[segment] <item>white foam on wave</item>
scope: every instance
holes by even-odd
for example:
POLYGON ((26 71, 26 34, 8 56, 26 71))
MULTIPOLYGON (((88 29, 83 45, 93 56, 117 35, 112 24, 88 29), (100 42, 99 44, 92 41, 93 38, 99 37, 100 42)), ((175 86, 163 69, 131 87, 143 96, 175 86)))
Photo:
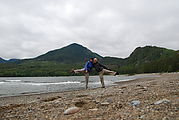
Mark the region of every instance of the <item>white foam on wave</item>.
POLYGON ((22 80, 17 80, 13 79, 15 80, 4 80, 7 82, 20 82, 22 80))
POLYGON ((118 82, 126 81, 135 80, 131 78, 129 79, 123 79, 118 82))
POLYGON ((0 82, 0 84, 6 83, 4 82, 0 82))
POLYGON ((70 81, 66 81, 68 82, 64 82, 50 83, 20 83, 22 84, 35 85, 43 86, 44 84, 44 86, 47 85, 52 85, 65 84, 79 84, 81 82, 70 81))

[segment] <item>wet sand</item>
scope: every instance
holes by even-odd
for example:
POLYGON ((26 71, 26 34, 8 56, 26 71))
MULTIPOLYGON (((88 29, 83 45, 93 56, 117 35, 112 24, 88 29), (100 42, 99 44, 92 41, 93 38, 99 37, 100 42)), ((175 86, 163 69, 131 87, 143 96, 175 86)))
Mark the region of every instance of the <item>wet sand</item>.
POLYGON ((85 90, 79 90, 66 92, 54 93, 50 93, 30 95, 26 95, 10 97, 4 97, 0 98, 0 120, 37 120, 137 120, 141 119, 146 120, 175 120, 179 119, 179 73, 173 73, 169 74, 163 74, 159 77, 149 78, 144 78, 128 81, 116 83, 117 85, 104 88, 100 88, 85 90), (79 107, 80 111, 76 113, 68 115, 64 115, 64 111, 69 108, 74 106, 79 107))

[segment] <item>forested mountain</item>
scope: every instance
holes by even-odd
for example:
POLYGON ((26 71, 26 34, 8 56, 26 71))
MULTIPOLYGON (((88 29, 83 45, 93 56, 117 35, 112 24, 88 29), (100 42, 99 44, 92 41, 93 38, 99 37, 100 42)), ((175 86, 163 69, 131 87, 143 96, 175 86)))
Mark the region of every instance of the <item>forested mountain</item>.
POLYGON ((167 49, 166 48, 162 48, 154 46, 147 46, 145 47, 139 47, 134 50, 130 56, 126 59, 128 64, 130 63, 137 64, 145 63, 160 59, 171 57, 174 57, 172 56, 176 55, 176 51, 167 49))
POLYGON ((47 53, 37 57, 38 58, 36 58, 32 60, 45 61, 54 61, 62 63, 80 63, 85 61, 86 60, 87 60, 92 57, 102 58, 102 56, 98 55, 98 54, 91 51, 85 47, 84 47, 81 45, 74 43, 72 44, 71 44, 67 46, 60 49, 55 50, 47 52, 47 53))
POLYGON ((128 58, 124 59, 124 61, 119 70, 122 73, 145 73, 162 72, 171 72, 178 71, 179 69, 179 52, 177 51, 172 50, 164 48, 153 46, 147 46, 145 47, 139 47, 134 50, 130 55, 128 58))
MULTIPOLYGON (((179 71, 179 52, 177 51, 172 50, 164 48, 153 46, 139 47, 137 48, 126 58, 125 59, 113 57, 103 57, 93 52, 87 48, 75 43, 70 45, 69 45, 60 49, 50 51, 46 53, 35 58, 29 59, 19 60, 13 59, 14 62, 10 62, 4 61, 1 57, 0 62, 0 76, 53 76, 72 75, 69 71, 73 68, 82 68, 84 65, 86 60, 92 57, 96 57, 100 59, 100 63, 101 62, 111 69, 119 72, 122 74, 148 73, 157 72, 170 72, 179 71)), ((91 74, 95 74, 94 72, 91 74)))

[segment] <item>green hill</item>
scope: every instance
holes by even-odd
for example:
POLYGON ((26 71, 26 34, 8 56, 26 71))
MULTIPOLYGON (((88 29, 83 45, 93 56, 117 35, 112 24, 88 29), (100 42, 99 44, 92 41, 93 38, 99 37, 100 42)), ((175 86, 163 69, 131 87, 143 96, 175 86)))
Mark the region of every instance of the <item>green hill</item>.
POLYGON ((55 76, 72 75, 68 72, 73 68, 82 68, 84 65, 86 60, 90 58, 91 57, 95 57, 99 58, 101 62, 113 70, 115 70, 122 74, 148 73, 159 72, 172 72, 179 71, 179 52, 177 51, 171 50, 169 49, 152 46, 140 47, 136 48, 130 55, 130 56, 124 59, 120 58, 112 57, 103 57, 78 44, 75 43, 62 48, 48 52, 35 58, 29 59, 19 60, 18 62, 4 63, 0 63, 0 76, 55 76))
POLYGON ((130 56, 126 59, 128 64, 130 63, 137 64, 145 63, 160 59, 170 57, 174 57, 172 56, 176 55, 176 51, 167 49, 166 48, 162 48, 154 46, 147 46, 145 47, 139 47, 134 50, 130 56))
POLYGON ((98 54, 91 51, 85 47, 84 47, 81 45, 74 43, 72 44, 71 44, 67 46, 60 49, 55 50, 47 52, 47 53, 37 57, 38 58, 36 58, 32 60, 45 61, 54 61, 62 63, 80 63, 85 61, 92 57, 96 57, 101 59, 103 57, 99 55, 98 54))
POLYGON ((145 47, 139 47, 134 50, 128 58, 124 59, 124 63, 123 63, 121 68, 118 70, 122 73, 145 73, 162 72, 173 72, 179 70, 179 56, 177 51, 172 50, 164 48, 153 46, 147 46, 145 47))

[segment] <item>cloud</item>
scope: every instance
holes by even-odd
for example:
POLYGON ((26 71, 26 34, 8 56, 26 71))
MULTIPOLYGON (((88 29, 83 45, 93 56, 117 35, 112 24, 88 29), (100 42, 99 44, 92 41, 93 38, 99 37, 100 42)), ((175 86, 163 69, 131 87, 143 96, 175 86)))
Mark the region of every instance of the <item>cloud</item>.
POLYGON ((127 57, 137 46, 154 45, 177 50, 179 49, 179 33, 178 35, 179 27, 179 13, 178 15, 179 7, 178 8, 179 0, 132 0, 65 0, 23 0, 0 0, 0 56, 7 59, 12 58, 25 58, 34 57, 54 49, 60 48, 71 43, 77 42, 87 47, 93 51, 105 56, 127 57))

